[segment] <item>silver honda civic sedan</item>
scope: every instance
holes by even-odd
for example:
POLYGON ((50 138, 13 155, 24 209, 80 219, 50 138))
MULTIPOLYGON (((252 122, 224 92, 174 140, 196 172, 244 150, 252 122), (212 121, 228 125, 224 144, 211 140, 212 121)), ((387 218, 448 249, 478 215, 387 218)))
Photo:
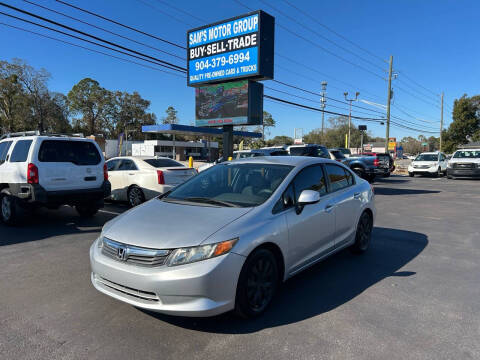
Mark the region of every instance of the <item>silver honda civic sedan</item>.
POLYGON ((261 157, 222 163, 208 169, 167 193, 151 200, 119 216, 105 224, 101 234, 90 248, 91 280, 95 288, 108 295, 137 307, 173 315, 192 316, 210 316, 232 310, 245 317, 259 316, 269 306, 280 283, 312 265, 348 246, 355 253, 363 253, 369 246, 375 214, 374 194, 370 184, 357 176, 341 163, 322 158, 285 156, 281 157, 261 157))

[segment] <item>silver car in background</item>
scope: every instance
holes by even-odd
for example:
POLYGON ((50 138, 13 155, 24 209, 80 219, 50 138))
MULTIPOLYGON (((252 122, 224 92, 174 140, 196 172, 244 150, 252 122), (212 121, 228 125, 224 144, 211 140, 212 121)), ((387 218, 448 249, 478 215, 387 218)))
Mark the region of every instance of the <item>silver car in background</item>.
POLYGON ((320 157, 261 157, 221 163, 199 174, 166 194, 122 214, 105 225, 100 236, 90 248, 91 280, 95 288, 108 295, 137 307, 174 315, 191 316, 210 316, 232 310, 245 317, 253 317, 262 313, 270 303, 280 283, 319 261, 346 247, 357 253, 365 252, 369 246, 375 214, 374 195, 371 186, 339 162, 320 157))

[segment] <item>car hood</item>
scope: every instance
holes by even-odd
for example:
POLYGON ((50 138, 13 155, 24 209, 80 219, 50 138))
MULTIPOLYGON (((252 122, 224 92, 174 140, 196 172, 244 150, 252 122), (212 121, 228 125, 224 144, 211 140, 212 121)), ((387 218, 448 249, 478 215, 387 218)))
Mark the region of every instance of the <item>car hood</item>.
POLYGON ((241 208, 188 205, 165 202, 158 199, 151 200, 117 217, 105 225, 102 235, 112 240, 127 244, 150 248, 165 249, 194 246, 199 245, 211 235, 250 211, 253 208, 241 208))
POLYGON ((438 161, 414 161, 413 160, 412 165, 427 165, 432 166, 438 163, 438 161))
POLYGON ((449 161, 449 163, 480 163, 480 158, 451 158, 449 161))

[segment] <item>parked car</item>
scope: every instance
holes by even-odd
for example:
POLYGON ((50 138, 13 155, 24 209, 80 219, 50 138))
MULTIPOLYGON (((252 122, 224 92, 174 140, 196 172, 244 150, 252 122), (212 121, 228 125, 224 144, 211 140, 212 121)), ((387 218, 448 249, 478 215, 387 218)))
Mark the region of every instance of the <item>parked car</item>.
POLYGON ((351 155, 346 163, 357 175, 366 180, 372 183, 377 175, 382 176, 390 176, 390 156, 387 154, 377 154, 372 156, 355 155, 351 155))
MULTIPOLYGON (((244 150, 234 151, 232 158, 232 160, 242 159, 246 158, 264 156, 285 156, 289 155, 288 151, 282 148, 276 147, 272 147, 270 148, 265 148, 248 150, 244 150)), ((226 160, 222 157, 216 161, 212 163, 202 164, 198 169, 198 173, 205 170, 218 163, 224 162, 226 160)))
POLYGON ((331 150, 337 150, 341 151, 344 155, 344 156, 348 158, 349 157, 352 155, 350 149, 344 148, 340 148, 342 147, 333 149, 331 150))
POLYGON ((127 201, 131 207, 136 206, 154 197, 164 193, 187 180, 196 174, 196 170, 188 167, 174 160, 164 157, 118 157, 110 159, 106 162, 109 178, 111 185, 111 193, 110 197, 112 200, 127 201))
POLYGON ((480 177, 480 149, 462 149, 456 151, 448 163, 447 173, 447 177, 451 179, 458 177, 480 177))
POLYGON ((17 224, 25 213, 34 208, 42 206, 52 209, 56 209, 62 205, 74 206, 80 215, 86 217, 93 216, 103 205, 103 199, 110 194, 110 185, 102 153, 96 142, 90 139, 56 135, 42 135, 38 132, 27 132, 4 135, 0 140, 0 188, 1 218, 5 224, 17 224))
POLYGON ((338 161, 342 163, 345 163, 347 159, 343 153, 340 150, 336 149, 328 149, 329 154, 330 154, 330 159, 338 161))
POLYGON ((330 159, 330 155, 328 150, 325 146, 313 144, 306 144, 302 145, 292 145, 288 146, 287 150, 290 155, 295 156, 302 156, 319 157, 323 158, 330 159))
POLYGON ((408 172, 410 177, 414 177, 416 174, 421 175, 431 175, 439 177, 446 174, 447 168, 447 160, 445 154, 441 152, 426 152, 422 153, 415 158, 408 167, 408 172))
POLYGON ((363 253, 368 249, 375 216, 374 194, 370 185, 340 163, 320 157, 280 157, 258 157, 219 164, 197 175, 165 195, 135 208, 113 219, 105 225, 100 235, 90 248, 91 278, 94 287, 103 293, 137 307, 168 314, 186 316, 210 316, 232 310, 245 317, 253 317, 262 314, 270 303, 280 283, 347 246, 355 253, 363 253))

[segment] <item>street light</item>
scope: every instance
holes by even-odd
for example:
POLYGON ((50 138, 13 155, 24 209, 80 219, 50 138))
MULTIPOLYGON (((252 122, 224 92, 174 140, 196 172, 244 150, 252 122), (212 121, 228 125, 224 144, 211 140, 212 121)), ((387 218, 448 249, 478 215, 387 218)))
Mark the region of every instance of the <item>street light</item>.
POLYGON ((322 88, 321 99, 322 119, 322 123, 321 134, 322 144, 324 141, 324 110, 326 106, 326 93, 327 83, 326 81, 322 81, 321 84, 322 88))
POLYGON ((345 100, 349 102, 349 113, 348 132, 348 136, 347 147, 350 148, 351 130, 351 113, 352 101, 357 101, 360 94, 361 93, 357 91, 355 94, 355 98, 353 99, 349 99, 347 98, 348 94, 348 92, 344 92, 345 100))

